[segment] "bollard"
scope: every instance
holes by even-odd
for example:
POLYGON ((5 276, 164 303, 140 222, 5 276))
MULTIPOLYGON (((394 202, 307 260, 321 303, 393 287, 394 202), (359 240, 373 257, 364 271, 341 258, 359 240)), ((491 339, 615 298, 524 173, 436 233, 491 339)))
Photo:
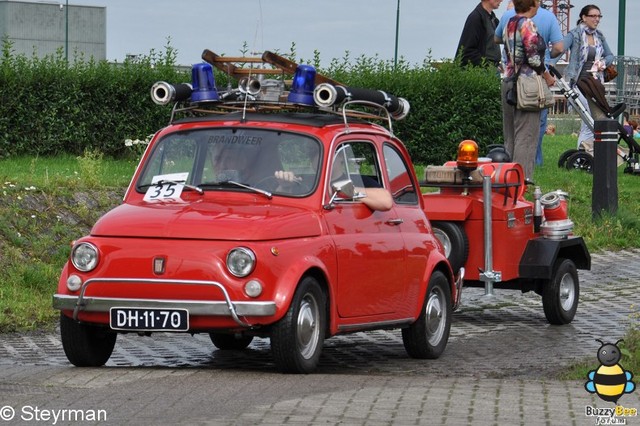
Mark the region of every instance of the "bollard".
POLYGON ((615 120, 608 119, 594 121, 594 132, 595 136, 594 147, 593 179, 592 190, 592 216, 594 219, 599 217, 603 211, 612 214, 617 213, 618 203, 617 170, 617 158, 618 124, 615 120))

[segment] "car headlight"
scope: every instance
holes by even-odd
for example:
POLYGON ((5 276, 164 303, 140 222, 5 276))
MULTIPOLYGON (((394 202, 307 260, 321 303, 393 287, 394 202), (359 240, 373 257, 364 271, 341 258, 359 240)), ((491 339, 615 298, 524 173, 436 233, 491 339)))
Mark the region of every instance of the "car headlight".
POLYGON ((83 272, 87 272, 93 270, 97 266, 99 259, 98 249, 92 244, 84 242, 78 244, 73 247, 71 255, 71 261, 75 268, 83 272))
POLYGON ((238 247, 231 250, 227 255, 226 264, 228 270, 233 275, 240 278, 245 277, 251 273, 254 270, 256 262, 256 257, 252 250, 245 247, 238 247))

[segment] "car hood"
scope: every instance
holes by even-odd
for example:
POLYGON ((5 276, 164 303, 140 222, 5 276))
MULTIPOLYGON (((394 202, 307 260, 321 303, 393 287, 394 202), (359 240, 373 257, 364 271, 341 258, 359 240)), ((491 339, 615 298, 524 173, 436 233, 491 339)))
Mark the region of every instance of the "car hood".
POLYGON ((156 204, 142 202, 138 204, 124 204, 108 212, 94 226, 90 234, 96 236, 119 237, 132 237, 250 241, 308 237, 319 235, 321 230, 319 216, 312 210, 289 206, 276 206, 272 204, 256 205, 202 202, 173 204, 162 203, 156 204))

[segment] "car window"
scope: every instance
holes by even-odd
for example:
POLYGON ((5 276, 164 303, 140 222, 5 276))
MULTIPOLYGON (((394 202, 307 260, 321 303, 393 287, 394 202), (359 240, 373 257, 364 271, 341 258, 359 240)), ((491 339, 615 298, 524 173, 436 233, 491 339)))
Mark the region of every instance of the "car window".
MULTIPOLYGON (((383 182, 381 175, 376 153, 375 146, 368 142, 353 142, 345 143, 338 146, 333 155, 332 169, 331 174, 331 183, 341 180, 350 179, 356 187, 383 187, 383 182)), ((330 188, 330 196, 333 192, 330 188)))
POLYGON ((408 168, 401 155, 395 148, 388 144, 385 144, 383 150, 388 176, 389 176, 390 188, 389 188, 396 203, 403 204, 417 204, 418 200, 418 192, 409 174, 408 168))
POLYGON ((206 190, 246 190, 239 186, 228 184, 234 182, 283 195, 302 196, 310 194, 318 181, 319 160, 321 147, 317 140, 306 135, 261 129, 211 128, 169 134, 157 143, 147 162, 137 186, 142 191, 156 176, 177 173, 188 173, 187 184, 202 186, 206 190), (277 170, 295 173, 297 178, 289 185, 284 185, 275 178, 277 170))

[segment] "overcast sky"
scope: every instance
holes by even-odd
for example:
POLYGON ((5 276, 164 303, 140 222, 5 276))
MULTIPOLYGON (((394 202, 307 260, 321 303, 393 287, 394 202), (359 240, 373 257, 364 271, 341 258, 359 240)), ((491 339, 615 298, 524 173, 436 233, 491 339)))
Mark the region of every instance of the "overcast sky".
MULTIPOLYGON (((200 55, 205 48, 227 56, 238 56, 245 41, 251 50, 260 52, 266 50, 287 52, 295 41, 298 58, 312 59, 314 50, 319 50, 323 66, 333 58, 341 58, 347 50, 351 57, 379 55, 382 59, 394 60, 396 34, 396 12, 400 3, 400 19, 398 43, 398 54, 412 63, 421 63, 430 53, 433 59, 451 58, 455 51, 464 22, 479 0, 322 0, 313 2, 300 0, 79 0, 71 0, 70 4, 107 6, 107 59, 122 61, 126 54, 148 54, 151 49, 162 50, 168 38, 178 51, 178 63, 184 65, 200 62, 200 55)), ((626 31, 625 56, 640 56, 640 0, 626 0, 626 31)), ((604 17, 600 24, 615 55, 618 45, 618 14, 619 0, 601 0, 597 3, 604 17)), ((571 0, 570 28, 575 26, 579 10, 594 0, 571 0)), ((508 1, 504 0, 497 12, 499 18, 505 10, 508 1)))

